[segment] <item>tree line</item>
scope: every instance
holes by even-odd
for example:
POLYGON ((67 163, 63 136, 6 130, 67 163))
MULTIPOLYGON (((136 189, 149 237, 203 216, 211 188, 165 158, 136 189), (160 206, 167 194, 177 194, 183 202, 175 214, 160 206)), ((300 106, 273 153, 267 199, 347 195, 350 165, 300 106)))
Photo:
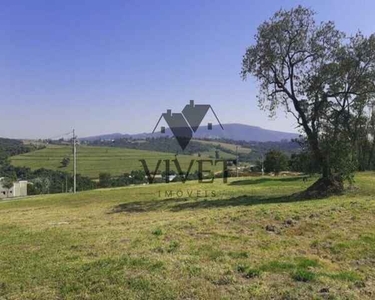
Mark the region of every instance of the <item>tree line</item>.
MULTIPOLYGON (((41 168, 33 171, 29 168, 23 167, 14 167, 7 162, 0 165, 0 177, 4 177, 6 181, 12 183, 17 180, 26 180, 31 184, 28 184, 28 195, 49 194, 71 192, 73 188, 73 176, 69 173, 41 168)), ((77 177, 77 190, 81 191, 93 189, 97 187, 97 184, 89 178, 78 174, 77 177)))
POLYGON ((46 146, 39 146, 31 144, 27 145, 25 145, 22 141, 13 139, 1 138, 0 139, 0 164, 4 162, 11 156, 18 155, 26 153, 44 148, 46 146))
POLYGON ((237 141, 229 139, 201 139, 204 141, 210 141, 210 144, 204 143, 197 141, 191 141, 183 152, 174 137, 159 137, 155 138, 149 138, 142 140, 137 140, 130 138, 126 138, 116 139, 112 141, 102 141, 98 140, 94 141, 86 142, 88 145, 97 146, 123 147, 124 148, 153 151, 191 155, 209 152, 213 150, 235 155, 237 154, 235 150, 229 149, 220 145, 220 143, 226 143, 240 146, 245 148, 249 148, 249 152, 245 154, 242 150, 238 155, 241 162, 255 162, 261 158, 267 151, 274 150, 279 150, 289 154, 300 152, 300 146, 296 141, 290 140, 283 140, 279 142, 259 142, 237 141))

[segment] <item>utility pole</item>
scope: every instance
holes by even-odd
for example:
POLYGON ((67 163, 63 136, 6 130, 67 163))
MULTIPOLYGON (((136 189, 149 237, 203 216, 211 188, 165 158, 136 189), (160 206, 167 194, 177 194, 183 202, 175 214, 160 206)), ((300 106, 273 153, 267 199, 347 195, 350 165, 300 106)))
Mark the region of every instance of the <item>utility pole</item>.
POLYGON ((262 162, 261 166, 262 176, 264 176, 264 156, 262 153, 262 162))
POLYGON ((76 182, 77 164, 77 148, 76 150, 77 142, 74 128, 73 130, 73 161, 74 159, 73 168, 73 174, 74 182, 73 187, 73 192, 76 193, 76 182))
POLYGON ((238 151, 238 145, 236 145, 236 177, 238 177, 239 160, 238 151))

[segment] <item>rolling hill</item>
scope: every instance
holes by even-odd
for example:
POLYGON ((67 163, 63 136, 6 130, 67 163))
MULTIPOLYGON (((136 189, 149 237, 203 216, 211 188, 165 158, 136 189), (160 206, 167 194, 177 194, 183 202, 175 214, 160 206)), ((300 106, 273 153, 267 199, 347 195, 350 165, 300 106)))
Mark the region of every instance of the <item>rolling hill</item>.
MULTIPOLYGON (((108 172, 113 176, 117 176, 125 173, 129 173, 133 170, 139 170, 143 169, 139 159, 145 159, 151 171, 155 169, 158 160, 175 159, 175 155, 171 153, 121 148, 111 147, 95 147, 82 145, 78 147, 78 161, 77 165, 78 173, 84 176, 94 179, 98 178, 100 172, 108 172)), ((18 167, 28 167, 34 170, 41 168, 71 172, 73 169, 73 162, 72 149, 70 146, 58 145, 49 145, 47 148, 16 156, 11 156, 11 164, 18 167), (70 157, 70 164, 66 167, 61 167, 61 161, 66 157, 70 157)), ((186 171, 192 159, 197 160, 197 156, 185 155, 178 155, 177 157, 184 171, 186 171)), ((196 162, 191 170, 194 171, 198 168, 196 162)), ((162 172, 164 169, 164 162, 160 167, 162 172)), ((171 163, 171 169, 176 170, 173 163, 171 163)), ((219 170, 220 166, 218 165, 214 170, 219 170)))
MULTIPOLYGON (((293 139, 299 137, 299 135, 295 133, 289 133, 264 129, 259 127, 241 124, 223 124, 224 129, 223 131, 219 125, 213 125, 212 130, 208 130, 206 126, 200 126, 196 133, 194 135, 195 138, 226 139, 237 141, 244 141, 267 142, 271 141, 274 142, 293 139)), ((81 140, 93 141, 96 140, 108 140, 124 138, 128 138, 143 139, 152 137, 171 136, 173 135, 168 127, 164 135, 158 132, 154 134, 150 133, 132 134, 124 134, 118 133, 94 136, 83 138, 81 140)))
POLYGON ((250 148, 242 147, 244 146, 228 143, 220 142, 213 140, 194 140, 194 139, 192 140, 203 144, 209 145, 213 147, 219 146, 224 149, 228 150, 231 152, 235 152, 237 151, 239 153, 247 154, 251 152, 251 150, 250 148))

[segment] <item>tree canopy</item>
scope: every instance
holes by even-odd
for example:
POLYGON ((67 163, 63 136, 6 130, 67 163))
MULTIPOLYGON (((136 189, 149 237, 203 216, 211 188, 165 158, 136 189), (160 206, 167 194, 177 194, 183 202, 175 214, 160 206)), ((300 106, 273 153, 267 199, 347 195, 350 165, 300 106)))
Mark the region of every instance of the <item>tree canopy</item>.
POLYGON ((317 24, 314 19, 315 13, 310 9, 299 6, 290 10, 280 10, 269 20, 260 25, 255 36, 255 43, 247 49, 242 62, 242 77, 244 81, 250 74, 258 80, 260 87, 258 98, 261 107, 274 115, 279 107, 283 108, 294 117, 301 131, 305 134, 312 153, 319 164, 323 178, 330 178, 332 174, 349 175, 354 171, 356 164, 355 147, 361 127, 361 119, 365 114, 375 95, 375 34, 367 37, 360 32, 350 37, 336 28, 333 22, 322 22, 317 24))
POLYGON ((275 150, 270 150, 272 151, 267 152, 264 162, 264 167, 266 172, 274 172, 276 176, 277 175, 282 171, 286 171, 288 168, 288 158, 283 152, 275 150))

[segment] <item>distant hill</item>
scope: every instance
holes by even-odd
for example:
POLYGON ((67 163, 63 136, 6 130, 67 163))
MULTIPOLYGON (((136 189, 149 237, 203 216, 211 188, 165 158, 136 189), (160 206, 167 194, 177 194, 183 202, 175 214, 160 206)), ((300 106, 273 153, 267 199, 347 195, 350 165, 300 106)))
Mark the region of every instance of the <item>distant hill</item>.
MULTIPOLYGON (((298 134, 264 129, 260 127, 235 123, 233 124, 223 124, 224 129, 223 131, 219 125, 214 125, 210 131, 204 126, 200 126, 198 130, 194 135, 195 138, 224 139, 239 141, 272 142, 277 142, 283 140, 289 140, 294 138, 298 138, 298 134)), ((90 141, 101 140, 108 140, 124 138, 128 138, 143 139, 152 137, 171 136, 173 135, 168 127, 164 135, 159 132, 153 134, 149 133, 133 134, 134 135, 117 133, 80 138, 83 140, 90 141)))

